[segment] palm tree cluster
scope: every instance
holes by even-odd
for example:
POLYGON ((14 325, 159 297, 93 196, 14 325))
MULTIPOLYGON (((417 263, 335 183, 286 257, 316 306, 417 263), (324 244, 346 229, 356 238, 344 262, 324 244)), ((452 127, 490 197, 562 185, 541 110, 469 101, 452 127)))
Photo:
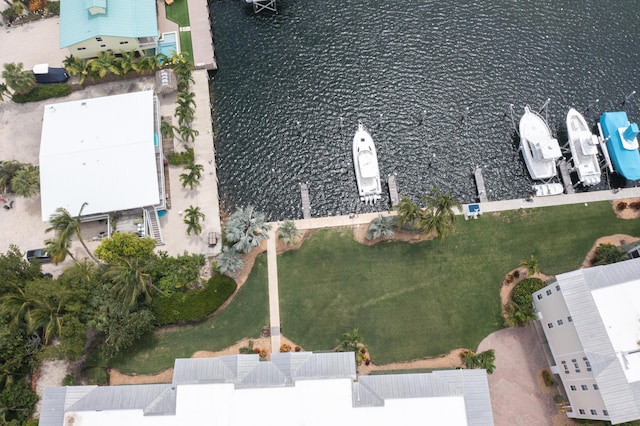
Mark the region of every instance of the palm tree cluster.
POLYGON ((182 183, 182 187, 184 188, 188 186, 190 190, 193 190, 194 186, 198 185, 200 182, 204 168, 201 164, 195 164, 193 161, 183 166, 187 173, 183 173, 179 176, 182 183))
POLYGON ((278 229, 278 238, 282 240, 286 245, 290 245, 295 243, 296 239, 302 236, 302 231, 298 230, 295 224, 292 220, 286 220, 278 229))
POLYGON ((65 260, 67 255, 75 260, 70 250, 72 239, 75 236, 82 245, 89 256, 94 262, 98 263, 98 261, 86 245, 81 236, 81 220, 82 212, 88 203, 83 203, 77 216, 72 216, 66 209, 59 207, 51 216, 49 220, 51 226, 45 232, 55 231, 55 238, 45 240, 46 250, 50 256, 53 263, 57 264, 65 260))
POLYGON ((201 212, 200 207, 191 206, 185 210, 184 215, 184 222, 187 226, 187 235, 191 235, 192 231, 195 235, 199 235, 202 231, 202 227, 200 221, 205 219, 205 214, 201 212))
POLYGON ((413 229, 418 230, 428 234, 434 231, 441 241, 445 239, 446 235, 453 233, 455 230, 456 214, 455 209, 461 210, 462 206, 458 201, 454 200, 450 192, 446 194, 436 188, 432 188, 433 195, 426 195, 421 198, 421 202, 425 205, 422 207, 416 204, 407 196, 403 196, 395 209, 397 212, 397 225, 401 230, 405 225, 413 229))
POLYGON ((488 350, 477 354, 475 352, 468 350, 463 351, 460 355, 463 359, 465 366, 470 369, 475 369, 479 368, 484 369, 491 375, 495 370, 495 352, 492 348, 488 350))
POLYGON ((26 197, 30 197, 38 194, 40 190, 39 167, 29 164, 22 163, 12 160, 10 161, 0 161, 0 193, 5 194, 9 192, 26 197))
MULTIPOLYGON (((7 86, 12 89, 16 93, 23 94, 27 94, 36 86, 36 82, 34 74, 31 71, 23 69, 23 63, 5 63, 1 76, 5 81, 7 86)), ((8 93, 6 86, 3 92, 8 93)))
MULTIPOLYGON (((256 212, 253 206, 248 206, 245 208, 238 208, 229 218, 224 229, 225 246, 217 259, 217 265, 221 273, 227 274, 235 272, 241 268, 244 264, 241 254, 250 252, 255 247, 259 246, 262 241, 268 239, 268 232, 271 228, 270 224, 266 223, 264 213, 256 212)), ((293 239, 298 231, 292 221, 293 227, 287 225, 288 230, 285 229, 286 238, 293 239)))
POLYGON ((394 224, 394 218, 390 216, 384 216, 380 215, 371 221, 367 230, 366 235, 366 239, 371 240, 371 239, 386 238, 390 238, 394 236, 393 228, 394 224))

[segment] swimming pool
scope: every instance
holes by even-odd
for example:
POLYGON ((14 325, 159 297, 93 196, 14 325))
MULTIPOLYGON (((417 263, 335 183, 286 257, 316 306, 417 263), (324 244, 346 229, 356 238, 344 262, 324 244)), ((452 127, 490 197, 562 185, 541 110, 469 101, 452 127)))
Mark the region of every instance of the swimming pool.
POLYGON ((179 49, 177 45, 177 32, 171 32, 167 33, 162 33, 161 37, 158 41, 158 47, 157 52, 165 55, 169 57, 173 55, 174 52, 179 53, 179 49))

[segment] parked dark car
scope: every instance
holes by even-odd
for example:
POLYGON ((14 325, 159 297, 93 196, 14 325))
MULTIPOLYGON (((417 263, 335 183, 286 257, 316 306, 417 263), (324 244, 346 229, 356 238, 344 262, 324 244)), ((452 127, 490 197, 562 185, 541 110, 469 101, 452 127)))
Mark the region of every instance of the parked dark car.
POLYGON ((27 260, 35 259, 41 263, 47 263, 51 261, 51 259, 49 255, 43 248, 39 249, 28 250, 26 254, 27 260))
POLYGON ((33 72, 37 83, 43 84, 62 83, 66 82, 69 78, 68 74, 64 68, 55 68, 51 67, 47 64, 38 64, 33 67, 33 72))

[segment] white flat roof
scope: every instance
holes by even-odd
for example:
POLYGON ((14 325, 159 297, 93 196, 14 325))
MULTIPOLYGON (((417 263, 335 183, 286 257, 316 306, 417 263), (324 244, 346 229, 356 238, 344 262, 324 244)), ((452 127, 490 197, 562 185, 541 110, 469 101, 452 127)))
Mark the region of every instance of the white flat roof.
POLYGON ((47 221, 57 208, 62 207, 68 210, 70 214, 77 215, 83 203, 88 203, 83 211, 83 215, 123 210, 159 204, 159 194, 155 148, 153 91, 143 91, 133 93, 46 105, 44 111, 40 153, 41 204, 42 221, 47 221))
POLYGON ((640 381, 640 279, 624 283, 599 289, 592 290, 592 296, 599 312, 611 343, 620 362, 628 383, 640 381))

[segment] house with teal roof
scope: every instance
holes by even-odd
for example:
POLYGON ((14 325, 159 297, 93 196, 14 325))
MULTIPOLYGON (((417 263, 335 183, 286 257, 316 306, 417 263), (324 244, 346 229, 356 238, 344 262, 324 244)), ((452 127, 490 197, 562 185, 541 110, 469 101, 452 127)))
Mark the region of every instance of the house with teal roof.
POLYGON ((155 55, 159 33, 157 17, 156 0, 60 0, 60 49, 68 48, 71 54, 82 59, 96 57, 98 52, 111 51, 118 53, 122 51, 136 51, 143 55, 151 49, 155 55))

